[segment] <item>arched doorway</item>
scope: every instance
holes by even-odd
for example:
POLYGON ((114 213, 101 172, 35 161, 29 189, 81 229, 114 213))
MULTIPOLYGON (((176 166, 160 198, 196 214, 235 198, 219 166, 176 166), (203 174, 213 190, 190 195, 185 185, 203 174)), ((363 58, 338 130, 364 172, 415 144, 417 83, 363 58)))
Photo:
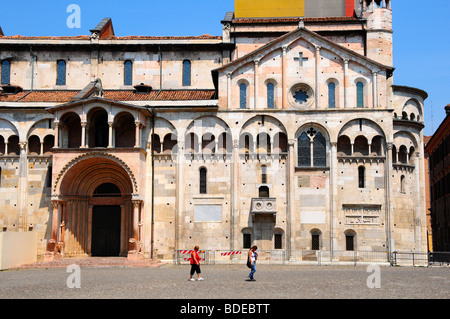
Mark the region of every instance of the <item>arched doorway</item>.
MULTIPOLYGON (((121 209, 120 205, 93 205, 92 220, 92 233, 91 252, 92 256, 119 256, 120 252, 120 241, 121 219, 121 209)), ((92 197, 99 198, 103 198, 108 200, 111 197, 121 197, 120 189, 114 183, 103 183, 96 188, 92 197)))
POLYGON ((132 200, 134 190, 128 167, 118 159, 105 154, 100 153, 88 155, 71 166, 64 174, 58 188, 60 201, 59 209, 60 221, 64 228, 60 230, 58 241, 64 241, 64 253, 69 256, 126 256, 128 252, 128 243, 130 238, 137 238, 136 230, 134 226, 139 219, 140 203, 132 200))

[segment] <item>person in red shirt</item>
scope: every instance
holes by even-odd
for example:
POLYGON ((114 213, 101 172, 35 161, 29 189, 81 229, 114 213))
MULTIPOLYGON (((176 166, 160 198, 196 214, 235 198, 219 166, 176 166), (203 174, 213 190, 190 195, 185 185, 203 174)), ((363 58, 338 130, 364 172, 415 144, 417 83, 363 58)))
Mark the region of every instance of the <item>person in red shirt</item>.
POLYGON ((200 258, 198 254, 199 247, 195 245, 194 250, 191 254, 191 259, 190 263, 191 263, 190 277, 189 281, 194 281, 193 276, 196 271, 198 278, 199 281, 203 280, 202 276, 201 278, 200 262, 200 258))

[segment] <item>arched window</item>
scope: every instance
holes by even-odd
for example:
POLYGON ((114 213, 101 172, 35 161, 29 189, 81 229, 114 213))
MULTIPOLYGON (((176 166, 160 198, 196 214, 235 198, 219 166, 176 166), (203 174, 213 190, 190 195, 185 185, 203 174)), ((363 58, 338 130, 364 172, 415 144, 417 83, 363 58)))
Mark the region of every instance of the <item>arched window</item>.
POLYGON ((320 241, 321 231, 318 229, 314 229, 310 231, 311 235, 311 250, 320 250, 320 241))
POLYGON ((66 62, 63 60, 58 60, 57 63, 57 85, 66 85, 66 62))
POLYGON ((326 140, 322 133, 318 131, 311 127, 308 131, 304 132, 299 136, 297 141, 298 163, 299 167, 326 167, 326 140))
POLYGON ((206 194, 207 192, 207 172, 206 168, 202 167, 199 171, 200 173, 200 194, 206 194))
POLYGON ((322 134, 319 132, 314 136, 313 145, 313 166, 318 167, 325 167, 326 165, 326 141, 322 134))
POLYGON ((361 82, 357 82, 356 86, 357 94, 357 107, 359 108, 363 108, 364 106, 364 84, 361 82))
POLYGON ((190 86, 191 84, 191 62, 188 60, 184 60, 183 63, 183 75, 182 73, 183 79, 183 86, 190 86))
POLYGON ((268 198, 269 196, 269 188, 266 186, 260 186, 258 190, 258 197, 263 198, 268 198))
POLYGON ((261 182, 262 184, 266 184, 267 182, 267 167, 266 165, 262 165, 261 168, 261 182))
POLYGON ((358 187, 361 188, 365 188, 365 167, 363 166, 359 166, 358 169, 358 187))
POLYGON ((347 230, 343 233, 345 234, 346 242, 346 250, 349 251, 353 251, 355 248, 355 242, 356 232, 353 230, 347 230))
POLYGON ((400 181, 400 192, 404 194, 405 192, 406 194, 405 183, 405 177, 406 176, 402 175, 400 181))
POLYGON ((10 84, 10 61, 6 60, 3 60, 1 63, 1 84, 10 84))
POLYGON ((274 108, 274 84, 272 83, 268 83, 267 86, 267 108, 274 108))
POLYGON ((133 68, 132 61, 128 60, 127 59, 124 63, 124 85, 132 86, 132 70, 133 68))
POLYGON ((303 132, 298 139, 298 166, 307 167, 311 166, 311 153, 310 149, 311 145, 310 140, 306 133, 304 132, 303 132))
POLYGON ((336 106, 336 86, 334 82, 330 82, 328 85, 328 104, 329 108, 335 108, 336 106))
POLYGON ((245 83, 241 83, 239 86, 240 90, 240 108, 243 109, 247 108, 247 86, 245 83))

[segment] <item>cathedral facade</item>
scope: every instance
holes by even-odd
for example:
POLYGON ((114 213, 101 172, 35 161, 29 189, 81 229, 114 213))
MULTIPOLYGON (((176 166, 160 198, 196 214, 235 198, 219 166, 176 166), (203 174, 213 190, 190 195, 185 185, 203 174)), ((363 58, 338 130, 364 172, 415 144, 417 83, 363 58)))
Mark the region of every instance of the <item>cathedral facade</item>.
POLYGON ((0 49, 2 92, 0 96, 0 226, 7 232, 38 232, 38 257, 73 256, 127 256, 131 258, 171 259, 175 250, 188 249, 198 245, 203 249, 237 251, 256 245, 262 250, 282 250, 290 260, 295 260, 297 251, 426 251, 426 240, 423 133, 425 91, 394 84, 391 1, 358 0, 351 16, 321 17, 240 17, 230 11, 224 16, 222 37, 206 35, 187 37, 115 36, 111 18, 105 18, 85 37, 48 37, 0 36, 0 49))

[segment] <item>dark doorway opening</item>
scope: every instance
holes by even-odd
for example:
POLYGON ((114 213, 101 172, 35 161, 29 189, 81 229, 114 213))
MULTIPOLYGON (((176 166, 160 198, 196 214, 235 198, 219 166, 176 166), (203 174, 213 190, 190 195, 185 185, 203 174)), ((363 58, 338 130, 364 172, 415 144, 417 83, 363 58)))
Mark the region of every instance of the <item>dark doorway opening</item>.
POLYGON ((93 206, 92 229, 92 256, 119 256, 120 250, 121 213, 121 209, 120 206, 93 206))

